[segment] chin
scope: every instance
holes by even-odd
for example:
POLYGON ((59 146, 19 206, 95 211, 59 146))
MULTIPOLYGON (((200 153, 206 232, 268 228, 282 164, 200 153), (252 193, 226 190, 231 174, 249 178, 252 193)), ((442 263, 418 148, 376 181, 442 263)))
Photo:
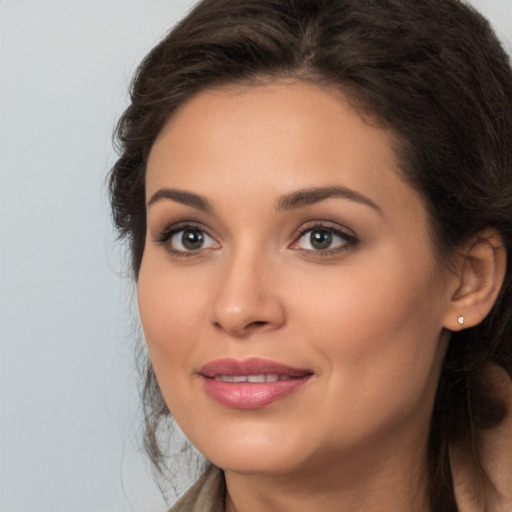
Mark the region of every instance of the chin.
POLYGON ((248 450, 243 449, 239 450, 231 450, 227 449, 224 454, 213 454, 211 462, 225 471, 242 474, 276 475, 283 475, 290 474, 298 470, 301 466, 305 465, 305 461, 296 459, 297 454, 288 454, 271 450, 264 451, 260 449, 248 450))
POLYGON ((226 430, 216 429, 216 435, 210 436, 206 439, 195 439, 192 435, 190 439, 192 443, 210 462, 226 471, 248 474, 284 474, 292 472, 305 463, 306 453, 299 436, 286 431, 281 427, 276 435, 276 428, 270 428, 271 432, 262 432, 262 429, 247 428, 243 427, 226 430))

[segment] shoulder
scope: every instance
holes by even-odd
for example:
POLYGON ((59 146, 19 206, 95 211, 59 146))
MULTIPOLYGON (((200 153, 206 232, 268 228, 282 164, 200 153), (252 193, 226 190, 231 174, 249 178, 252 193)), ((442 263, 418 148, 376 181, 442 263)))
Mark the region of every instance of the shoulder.
POLYGON ((468 472, 464 461, 467 455, 460 450, 452 447, 450 451, 456 496, 460 512, 512 512, 512 379, 502 370, 495 367, 492 373, 493 386, 496 383, 496 389, 506 400, 508 404, 508 415, 498 427, 483 432, 482 437, 483 444, 482 457, 482 465, 497 492, 488 486, 484 488, 474 483, 482 479, 468 472))
POLYGON ((223 472, 212 464, 203 475, 168 512, 224 512, 225 484, 223 472))

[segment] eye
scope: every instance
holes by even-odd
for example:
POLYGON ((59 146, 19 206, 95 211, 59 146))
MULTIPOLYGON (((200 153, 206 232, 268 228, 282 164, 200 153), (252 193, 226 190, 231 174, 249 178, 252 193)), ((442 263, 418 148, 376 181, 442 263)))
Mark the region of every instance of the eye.
POLYGON ((216 240, 199 227, 191 226, 177 227, 173 227, 165 231, 155 242, 166 246, 166 248, 171 254, 181 256, 187 256, 208 249, 221 247, 216 240))
POLYGON ((320 253, 336 253, 347 248, 357 242, 355 236, 333 226, 320 225, 316 225, 302 230, 299 236, 292 244, 290 248, 295 250, 310 251, 320 253))
POLYGON ((208 235, 205 232, 198 229, 183 229, 172 235, 169 240, 174 249, 181 251, 194 251, 208 247, 212 247, 215 245, 215 241, 208 235))

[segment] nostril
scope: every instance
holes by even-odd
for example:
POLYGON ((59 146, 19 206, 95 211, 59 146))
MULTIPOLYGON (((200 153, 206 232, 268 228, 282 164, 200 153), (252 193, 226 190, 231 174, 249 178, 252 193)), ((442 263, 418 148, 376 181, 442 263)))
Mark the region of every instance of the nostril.
POLYGON ((213 323, 215 329, 221 330, 225 330, 237 336, 246 336, 252 333, 252 331, 256 331, 261 328, 270 324, 266 321, 257 321, 249 322, 245 324, 243 322, 236 326, 232 325, 223 324, 222 322, 217 321, 213 323))
POLYGON ((263 326, 267 324, 267 322, 263 321, 256 321, 249 323, 246 327, 246 329, 255 328, 261 326, 263 326))

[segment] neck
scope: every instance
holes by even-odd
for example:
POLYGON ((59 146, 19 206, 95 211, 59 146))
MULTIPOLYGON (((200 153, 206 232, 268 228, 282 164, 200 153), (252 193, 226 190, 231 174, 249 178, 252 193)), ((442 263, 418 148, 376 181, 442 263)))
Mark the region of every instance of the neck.
POLYGON ((431 512, 427 491, 425 454, 412 450, 407 458, 399 457, 394 450, 387 450, 387 453, 378 454, 372 453, 362 458, 360 453, 357 459, 344 458, 342 465, 339 460, 330 462, 324 459, 321 464, 311 464, 300 471, 281 475, 269 474, 243 474, 226 471, 226 512, 259 512, 263 510, 270 512, 330 512, 334 510, 346 512, 365 512, 379 510, 379 512, 431 512))

